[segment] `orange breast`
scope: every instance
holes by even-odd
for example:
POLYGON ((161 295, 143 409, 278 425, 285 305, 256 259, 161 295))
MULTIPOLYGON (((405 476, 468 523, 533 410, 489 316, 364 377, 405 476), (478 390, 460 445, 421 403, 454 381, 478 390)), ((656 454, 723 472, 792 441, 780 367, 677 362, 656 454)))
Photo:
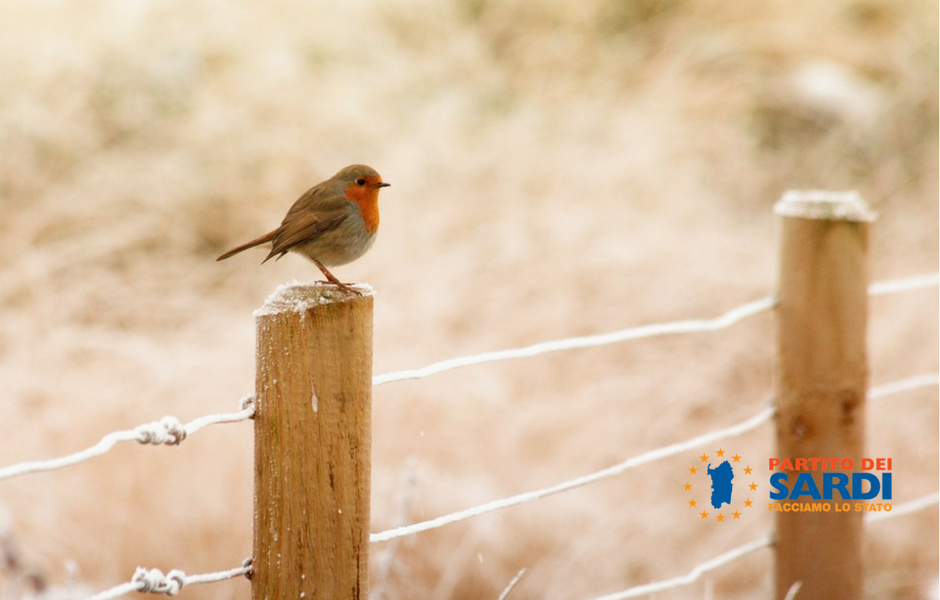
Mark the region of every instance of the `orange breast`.
POLYGON ((346 192, 346 197, 351 201, 357 204, 359 208, 365 224, 366 230, 370 233, 377 231, 379 224, 378 195, 379 189, 371 185, 359 186, 354 184, 347 187, 346 192))

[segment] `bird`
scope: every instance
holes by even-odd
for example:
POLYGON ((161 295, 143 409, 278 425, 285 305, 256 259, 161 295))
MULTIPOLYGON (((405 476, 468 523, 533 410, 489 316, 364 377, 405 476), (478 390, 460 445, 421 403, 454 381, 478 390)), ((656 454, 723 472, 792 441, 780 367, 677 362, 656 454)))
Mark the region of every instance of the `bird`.
POLYGON ((272 248, 262 264, 274 257, 276 261, 291 251, 311 259, 329 282, 348 292, 361 296, 359 291, 339 281, 326 267, 350 263, 365 254, 374 244, 379 224, 378 196, 381 188, 389 186, 374 168, 361 164, 355 164, 343 168, 333 176, 309 189, 293 203, 279 227, 261 236, 223 253, 215 261, 224 260, 247 249, 271 242, 272 248))

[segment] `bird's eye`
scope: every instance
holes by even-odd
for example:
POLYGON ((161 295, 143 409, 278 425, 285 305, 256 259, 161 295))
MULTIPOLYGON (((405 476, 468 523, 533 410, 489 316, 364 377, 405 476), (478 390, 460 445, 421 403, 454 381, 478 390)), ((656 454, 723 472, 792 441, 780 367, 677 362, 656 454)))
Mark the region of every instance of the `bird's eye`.
POLYGON ((366 180, 363 178, 359 178, 356 180, 356 184, 360 186, 362 186, 366 184, 366 180))

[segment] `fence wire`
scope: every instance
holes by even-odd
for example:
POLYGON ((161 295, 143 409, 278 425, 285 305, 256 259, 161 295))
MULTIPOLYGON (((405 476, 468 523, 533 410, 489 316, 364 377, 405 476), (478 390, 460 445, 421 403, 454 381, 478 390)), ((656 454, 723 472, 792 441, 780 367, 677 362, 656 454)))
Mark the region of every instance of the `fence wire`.
MULTIPOLYGON (((714 558, 695 566, 691 571, 684 575, 669 579, 633 587, 625 590, 594 598, 591 600, 624 600, 668 590, 692 584, 707 573, 715 570, 759 549, 771 546, 773 542, 772 536, 768 535, 752 542, 737 547, 714 558)), ((890 512, 872 513, 866 516, 865 523, 871 523, 881 521, 909 514, 937 505, 940 501, 940 493, 934 493, 909 502, 896 505, 890 512)))
POLYGON ((659 448, 639 455, 607 468, 553 486, 519 494, 418 523, 369 535, 371 542, 380 542, 437 528, 498 510, 527 503, 603 480, 639 466, 681 453, 711 442, 743 434, 756 428, 770 420, 774 413, 774 408, 768 407, 752 417, 735 425, 710 432, 686 441, 659 448))
POLYGON ((695 566, 691 571, 685 575, 657 582, 641 585, 618 592, 598 597, 591 600, 621 600, 638 597, 688 585, 695 582, 705 574, 721 567, 757 550, 770 546, 772 542, 772 537, 768 535, 746 544, 737 547, 714 558, 695 566))
MULTIPOLYGON (((770 407, 739 423, 701 435, 686 441, 658 448, 639 455, 607 468, 552 486, 511 496, 414 524, 391 529, 370 535, 370 542, 381 542, 433 529, 506 508, 523 504, 590 484, 622 473, 633 468, 675 455, 715 441, 744 434, 757 428, 772 418, 775 408, 770 407)), ((912 377, 872 388, 868 395, 869 399, 879 399, 908 390, 940 384, 940 374, 926 374, 912 377)))
POLYGON ((130 593, 152 593, 173 596, 177 595, 183 587, 196 584, 214 583, 242 576, 248 575, 251 571, 250 559, 246 559, 240 567, 224 571, 195 575, 186 575, 183 571, 176 569, 170 571, 165 575, 158 569, 146 569, 139 566, 130 582, 119 585, 90 597, 88 600, 112 600, 130 593))
MULTIPOLYGON (((394 372, 373 377, 373 385, 377 386, 393 382, 421 379, 440 373, 464 367, 538 355, 558 351, 600 346, 631 340, 683 333, 709 332, 727 328, 745 319, 773 308, 775 300, 772 296, 740 305, 713 319, 698 319, 668 322, 634 327, 602 334, 567 338, 539 343, 519 348, 494 351, 440 361, 421 368, 394 372)), ((875 296, 885 295, 932 287, 940 285, 940 273, 925 273, 908 277, 874 282, 868 287, 869 294, 875 296)))
POLYGON ((940 272, 931 272, 908 277, 881 281, 872 283, 868 289, 869 294, 873 296, 885 295, 931 287, 937 287, 940 283, 940 272))
POLYGON ((107 434, 96 444, 84 450, 58 458, 46 460, 18 463, 0 470, 0 481, 21 475, 58 469, 77 464, 105 454, 117 444, 123 442, 137 442, 142 444, 165 445, 178 445, 189 436, 210 425, 239 422, 250 419, 254 416, 253 396, 246 396, 240 402, 240 410, 234 413, 217 414, 200 417, 184 425, 175 417, 167 416, 159 421, 141 425, 131 430, 118 431, 107 434))
POLYGON ((883 512, 869 513, 865 519, 866 523, 871 523, 878 522, 908 514, 915 512, 940 504, 940 491, 924 496, 915 500, 893 506, 892 510, 888 512, 883 512))
POLYGON ((391 373, 374 377, 372 385, 377 386, 393 382, 425 378, 443 372, 463 367, 538 355, 558 351, 606 345, 625 341, 674 334, 717 331, 726 328, 746 318, 766 311, 773 307, 775 301, 771 298, 765 298, 736 307, 714 319, 699 319, 669 322, 635 327, 602 334, 567 338, 539 343, 519 348, 489 352, 437 362, 422 368, 391 373))

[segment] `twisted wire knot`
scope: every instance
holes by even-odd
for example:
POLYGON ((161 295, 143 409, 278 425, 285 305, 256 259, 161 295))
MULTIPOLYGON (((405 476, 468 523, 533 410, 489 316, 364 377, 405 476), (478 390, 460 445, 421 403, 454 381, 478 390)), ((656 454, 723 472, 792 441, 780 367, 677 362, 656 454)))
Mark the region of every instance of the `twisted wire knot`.
POLYGON ((176 569, 170 571, 165 575, 158 569, 146 569, 138 566, 132 579, 132 582, 141 586, 137 590, 142 593, 155 593, 164 594, 168 596, 176 596, 186 584, 186 576, 183 571, 176 569))
POLYGON ((143 444, 165 445, 178 445, 188 436, 184 426, 177 418, 170 416, 165 416, 158 422, 153 422, 139 426, 134 430, 138 437, 138 441, 143 444))

